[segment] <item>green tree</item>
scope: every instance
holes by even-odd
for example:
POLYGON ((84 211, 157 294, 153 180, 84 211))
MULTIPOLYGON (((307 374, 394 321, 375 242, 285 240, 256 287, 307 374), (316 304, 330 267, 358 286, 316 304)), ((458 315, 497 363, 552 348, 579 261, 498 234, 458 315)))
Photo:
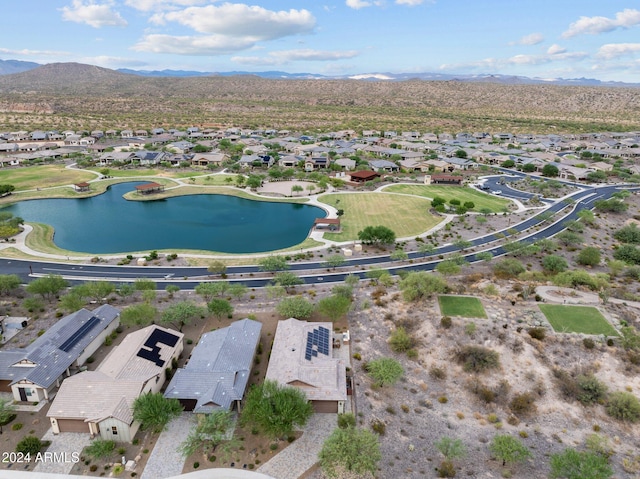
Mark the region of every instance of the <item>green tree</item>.
POLYGON ((358 233, 359 240, 366 244, 391 244, 395 242, 396 238, 396 234, 389 227, 378 225, 380 226, 368 226, 358 233))
POLYGON ((436 246, 431 243, 423 243, 418 246, 418 251, 423 257, 431 254, 435 251, 436 247, 436 246))
POLYGON ((163 311, 161 317, 160 322, 165 325, 170 324, 182 331, 183 327, 195 320, 205 316, 206 310, 191 301, 182 301, 173 304, 163 311))
POLYGON ((132 305, 125 308, 121 311, 120 320, 121 324, 125 326, 146 326, 153 323, 158 313, 156 308, 145 302, 132 305))
POLYGON ((134 289, 137 291, 153 290, 155 291, 157 289, 156 284, 153 280, 145 278, 137 278, 134 283, 134 289))
POLYGON ((530 451, 520 440, 509 435, 495 435, 489 447, 490 451, 498 460, 502 460, 502 465, 504 466, 508 463, 522 462, 532 456, 530 451))
POLYGON ((221 275, 225 274, 227 270, 227 266, 221 261, 214 261, 209 264, 209 265, 207 269, 209 273, 221 275))
POLYGON ((346 315, 351 307, 351 302, 350 298, 340 295, 334 295, 329 296, 322 299, 318 302, 317 307, 318 312, 329 319, 334 322, 346 315))
POLYGON ((548 255, 543 258, 542 265, 545 270, 550 273, 554 274, 562 272, 566 270, 568 266, 566 259, 561 256, 555 255, 548 255))
POLYGON ((401 364, 393 358, 384 357, 368 362, 366 365, 366 370, 373 380, 375 385, 381 387, 393 385, 404 375, 404 370, 401 364))
POLYGON ((285 258, 282 256, 276 256, 272 255, 264 258, 259 261, 258 264, 260 270, 266 272, 272 272, 284 270, 288 269, 288 265, 285 258))
POLYGON ((390 259, 393 261, 404 261, 408 259, 408 253, 407 253, 401 249, 396 249, 392 254, 391 252, 390 259))
POLYGON ((439 275, 424 271, 410 272, 405 278, 400 281, 399 286, 405 300, 410 302, 419 300, 430 297, 434 294, 444 293, 448 287, 446 281, 439 275))
POLYGON ((247 292, 248 291, 248 287, 242 283, 232 283, 229 287, 228 293, 233 297, 237 299, 239 299, 243 297, 247 292))
POLYGON ((601 260, 600 248, 589 246, 582 249, 579 253, 576 260, 577 260, 578 264, 589 266, 595 266, 599 265, 601 260))
POLYGON ((550 460, 551 472, 549 478, 554 479, 607 479, 611 477, 613 473, 613 469, 609 466, 607 458, 601 455, 590 452, 580 452, 568 447, 561 453, 552 454, 550 460))
POLYGON ((43 299, 50 300, 54 298, 64 289, 68 287, 68 283, 62 276, 56 275, 47 275, 47 276, 38 278, 27 285, 26 289, 27 293, 40 295, 43 299))
POLYGON ((527 270, 520 260, 509 258, 501 260, 493 265, 493 272, 496 277, 506 279, 513 278, 527 270))
POLYGON ((557 177, 559 174, 559 169, 554 165, 550 164, 546 164, 542 169, 542 175, 546 177, 557 177))
POLYGON ((168 294, 169 298, 173 298, 174 294, 180 291, 180 286, 170 284, 165 287, 165 290, 168 294))
POLYGON ((614 238, 623 243, 634 244, 640 244, 640 230, 635 223, 632 223, 618 230, 613 234, 614 238))
POLYGON ((2 427, 7 424, 11 421, 12 417, 15 417, 15 406, 10 398, 0 398, 0 434, 2 434, 2 427))
POLYGON ((629 244, 624 244, 615 249, 613 255, 614 259, 623 261, 629 264, 640 264, 640 249, 636 246, 629 244))
POLYGON ((487 251, 483 251, 483 252, 476 253, 475 257, 478 260, 487 262, 493 259, 493 255, 491 252, 487 251))
POLYGON ((75 291, 71 291, 60 298, 59 306, 62 310, 70 313, 78 310, 82 308, 85 304, 83 297, 75 291))
POLYGON ((234 307, 225 299, 219 298, 215 298, 207 303, 207 307, 209 312, 219 319, 233 315, 234 307))
POLYGON ((382 457, 377 435, 365 429, 360 429, 353 427, 335 429, 331 435, 326 439, 319 454, 319 462, 324 473, 329 477, 341 477, 344 471, 362 477, 367 474, 374 475, 377 470, 378 464, 382 457))
POLYGON ((124 298, 126 298, 130 296, 135 292, 135 288, 133 284, 129 283, 122 283, 118 285, 116 290, 118 295, 119 295, 124 298))
POLYGON ((304 189, 301 185, 295 184, 291 187, 292 196, 294 196, 295 193, 298 193, 304 191, 304 189))
POLYGON ((629 208, 624 202, 619 200, 620 199, 612 198, 607 200, 600 200, 595 202, 594 206, 596 210, 601 212, 620 213, 624 212, 629 208))
POLYGON ((447 259, 449 260, 444 260, 439 263, 438 264, 435 269, 437 272, 445 276, 454 275, 460 273, 461 269, 461 266, 457 264, 453 259, 447 259))
POLYGON ((389 344, 391 348, 394 352, 405 353, 415 347, 417 343, 416 339, 402 326, 398 326, 391 334, 389 340, 389 344))
POLYGON ((203 297, 206 302, 210 301, 213 297, 217 296, 221 296, 226 293, 230 286, 228 282, 224 281, 220 281, 216 282, 206 282, 200 283, 196 286, 194 290, 198 295, 203 297))
POLYGON ((304 284, 304 280, 295 274, 291 272, 287 271, 282 271, 275 274, 273 278, 273 284, 283 287, 288 292, 297 285, 304 284))
POLYGON ((313 313, 316 307, 302 296, 292 296, 294 297, 283 298, 276 306, 276 311, 282 316, 286 318, 308 319, 313 313))
POLYGON ((141 429, 150 429, 153 433, 158 433, 164 430, 169 422, 180 415, 183 409, 180 403, 177 399, 168 399, 164 398, 162 393, 149 393, 143 394, 134 400, 133 405, 133 418, 141 424, 141 429))
POLYGON ((6 275, 0 275, 0 295, 4 295, 9 293, 20 286, 21 280, 18 275, 11 274, 6 275))
POLYGON ((346 261, 345 257, 343 255, 339 254, 335 254, 328 257, 327 257, 326 261, 327 267, 329 267, 335 270, 335 268, 342 266, 346 261))
POLYGON ((304 426, 313 413, 313 407, 308 401, 304 392, 296 388, 279 384, 274 381, 266 380, 261 384, 252 386, 247 395, 244 407, 240 417, 240 422, 242 426, 252 425, 264 434, 273 438, 283 437, 291 433, 295 427, 304 426))
POLYGON ((81 289, 83 297, 88 297, 96 301, 100 301, 106 298, 111 294, 115 292, 116 287, 113 283, 106 281, 91 281, 85 283, 81 285, 81 289))
POLYGON ((467 453, 466 447, 460 439, 454 439, 445 436, 435 443, 435 446, 444 457, 444 461, 439 465, 438 472, 439 477, 455 477, 455 468, 453 462, 455 460, 460 459, 465 457, 467 453))
POLYGON ((466 159, 468 156, 466 151, 462 149, 459 149, 454 153, 456 158, 459 158, 466 159))
POLYGON ((224 452, 228 453, 239 445, 239 440, 232 438, 231 440, 227 439, 228 432, 234 427, 234 419, 230 411, 224 410, 216 410, 209 414, 204 415, 190 432, 185 441, 180 444, 179 450, 184 457, 190 456, 199 451, 208 454, 216 450, 221 444, 224 444, 224 452))

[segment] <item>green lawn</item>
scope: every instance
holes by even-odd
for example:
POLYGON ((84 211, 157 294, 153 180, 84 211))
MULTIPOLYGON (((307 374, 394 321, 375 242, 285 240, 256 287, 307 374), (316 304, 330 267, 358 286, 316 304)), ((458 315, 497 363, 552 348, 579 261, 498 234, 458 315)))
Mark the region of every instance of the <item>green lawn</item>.
POLYGON ((609 336, 618 336, 617 332, 600 312, 597 308, 588 306, 558 305, 546 305, 539 305, 541 310, 555 331, 560 332, 571 332, 596 335, 603 334, 609 336))
POLYGON ((445 316, 458 316, 470 318, 488 318, 481 302, 478 298, 462 296, 450 296, 442 295, 438 297, 441 313, 445 316))
POLYGON ((108 175, 117 178, 140 177, 146 177, 150 176, 157 177, 180 178, 185 178, 207 174, 206 171, 199 172, 189 171, 178 169, 162 169, 140 168, 121 168, 99 167, 90 168, 90 170, 101 173, 106 170, 108 175))
POLYGON ((415 236, 430 229, 439 223, 442 219, 429 214, 429 203, 426 199, 382 193, 355 193, 351 194, 328 194, 319 196, 319 201, 345 211, 341 219, 342 232, 338 233, 325 233, 324 237, 329 240, 340 241, 356 240, 359 232, 367 226, 374 226, 383 225, 393 230, 398 238, 403 237, 415 236))
POLYGON ((384 192, 391 193, 396 193, 409 194, 429 198, 440 197, 444 198, 447 202, 451 199, 458 199, 463 203, 470 201, 474 203, 475 207, 473 211, 478 211, 483 208, 487 208, 494 212, 501 212, 508 207, 510 201, 502 198, 479 191, 473 188, 467 187, 436 185, 410 185, 401 184, 390 186, 384 189, 384 192))
POLYGON ((0 184, 10 184, 15 186, 16 192, 26 190, 40 188, 47 188, 77 183, 91 180, 97 178, 94 174, 89 172, 67 169, 62 165, 58 164, 50 165, 32 166, 16 168, 4 168, 0 169, 0 184))

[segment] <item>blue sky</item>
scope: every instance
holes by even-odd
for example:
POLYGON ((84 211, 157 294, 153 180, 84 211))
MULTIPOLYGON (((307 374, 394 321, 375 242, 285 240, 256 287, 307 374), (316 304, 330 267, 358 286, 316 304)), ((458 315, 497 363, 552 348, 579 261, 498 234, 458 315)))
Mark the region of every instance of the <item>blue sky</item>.
POLYGON ((636 0, 358 0, 314 1, 256 0, 245 3, 205 0, 23 0, 2 11, 3 32, 0 42, 0 59, 15 59, 45 63, 74 61, 108 67, 152 70, 173 69, 208 71, 255 71, 274 70, 331 74, 437 72, 463 74, 510 74, 544 78, 570 78, 583 77, 632 82, 640 82, 640 3, 636 0))

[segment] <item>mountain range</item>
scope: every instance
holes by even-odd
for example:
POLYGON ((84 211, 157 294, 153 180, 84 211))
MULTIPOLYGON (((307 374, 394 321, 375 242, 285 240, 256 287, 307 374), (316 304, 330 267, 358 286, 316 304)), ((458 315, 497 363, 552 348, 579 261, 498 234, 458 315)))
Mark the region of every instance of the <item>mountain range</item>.
MULTIPOLYGON (((545 79, 511 75, 491 74, 450 74, 426 72, 418 73, 400 73, 382 72, 366 73, 350 75, 336 75, 330 76, 311 73, 291 73, 280 71, 269 71, 255 72, 241 71, 219 72, 207 72, 184 70, 144 70, 118 69, 113 71, 125 74, 146 77, 169 77, 178 78, 219 76, 224 77, 249 75, 267 79, 290 79, 301 80, 316 79, 329 80, 333 79, 340 80, 383 81, 406 81, 410 80, 475 82, 509 84, 542 84, 580 86, 629 87, 640 87, 640 83, 629 83, 610 81, 603 81, 587 78, 576 78, 572 79, 556 78, 545 79)), ((0 76, 10 74, 25 72, 43 66, 37 63, 14 60, 0 60, 0 76)))

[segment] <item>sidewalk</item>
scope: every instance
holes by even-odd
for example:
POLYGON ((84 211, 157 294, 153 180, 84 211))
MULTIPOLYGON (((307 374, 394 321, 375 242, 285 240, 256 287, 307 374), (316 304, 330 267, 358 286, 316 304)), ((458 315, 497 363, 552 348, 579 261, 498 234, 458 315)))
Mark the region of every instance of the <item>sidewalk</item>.
POLYGON ((304 428, 302 436, 257 469, 258 472, 280 479, 297 479, 317 463, 319 453, 326 439, 337 426, 337 414, 314 414, 304 428))

